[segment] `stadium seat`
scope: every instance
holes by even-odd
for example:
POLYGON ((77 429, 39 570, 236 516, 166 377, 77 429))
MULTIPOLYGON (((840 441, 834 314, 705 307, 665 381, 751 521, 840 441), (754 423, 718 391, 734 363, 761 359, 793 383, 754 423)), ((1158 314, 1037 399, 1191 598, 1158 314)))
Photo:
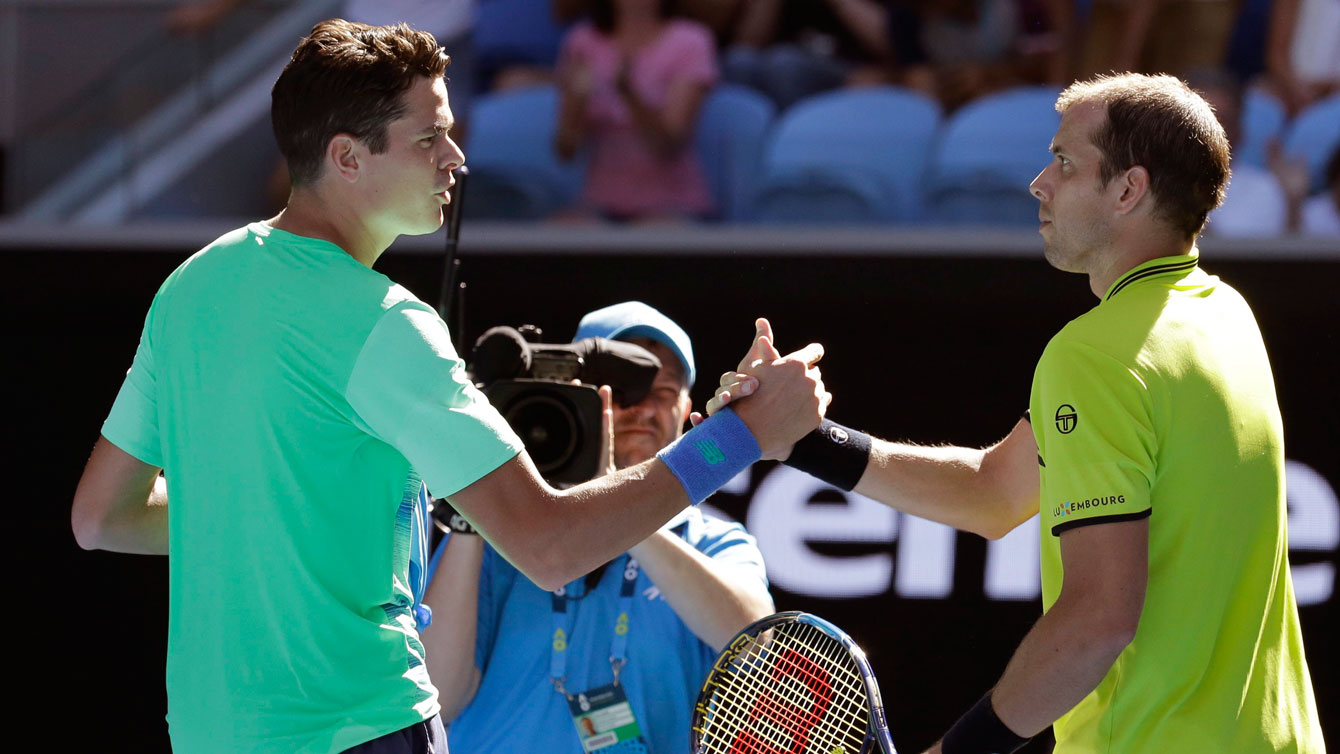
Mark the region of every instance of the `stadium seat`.
POLYGON ((1233 144, 1233 157, 1235 162, 1266 168, 1267 147, 1271 141, 1282 136, 1287 118, 1283 105, 1274 95, 1254 87, 1245 92, 1242 104, 1239 144, 1233 144))
POLYGON ((514 64, 553 66, 556 61, 564 30, 553 21, 549 0, 480 0, 474 30, 474 38, 480 69, 486 79, 480 83, 486 87, 488 78, 502 68, 514 64))
POLYGON ((578 161, 563 163, 555 155, 553 143, 558 103, 556 89, 550 85, 484 95, 475 102, 465 151, 470 172, 469 184, 462 209, 466 217, 482 219, 532 220, 544 218, 576 201, 583 179, 583 165, 578 161))
POLYGON ((939 224, 1032 225, 1037 223, 1038 203, 1029 193, 1029 183, 1046 165, 1049 159, 1049 145, 1061 119, 1053 107, 1059 90, 1046 87, 1020 87, 984 97, 966 105, 949 118, 934 152, 929 170, 928 189, 931 218, 939 224))
POLYGON ((719 218, 729 221, 740 221, 757 178, 766 131, 775 114, 775 108, 768 98, 748 88, 730 84, 723 84, 716 87, 704 102, 697 126, 695 141, 698 155, 717 206, 719 218))
POLYGON ((1311 180, 1310 192, 1320 191, 1324 186, 1325 180, 1324 172, 1329 159, 1340 146, 1340 94, 1335 94, 1314 104, 1296 116, 1288 129, 1284 139, 1284 151, 1289 155, 1306 159, 1311 180))
POLYGON ((941 118, 939 106, 929 98, 902 88, 884 86, 828 92, 797 103, 781 116, 765 149, 761 179, 748 212, 751 221, 790 224, 823 224, 915 222, 923 219, 921 191, 927 155, 941 118))

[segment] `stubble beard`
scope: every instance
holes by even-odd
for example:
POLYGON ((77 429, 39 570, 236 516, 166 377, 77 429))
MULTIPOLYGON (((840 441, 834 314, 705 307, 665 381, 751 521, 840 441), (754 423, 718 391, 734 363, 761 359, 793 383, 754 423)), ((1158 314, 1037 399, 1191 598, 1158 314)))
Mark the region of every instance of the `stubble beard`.
POLYGON ((1054 222, 1052 226, 1053 235, 1051 239, 1044 239, 1044 257, 1051 266, 1061 271, 1071 273, 1088 273, 1091 260, 1099 256, 1100 239, 1105 238, 1105 230, 1096 222, 1090 222, 1083 227, 1083 234, 1058 235, 1054 222))

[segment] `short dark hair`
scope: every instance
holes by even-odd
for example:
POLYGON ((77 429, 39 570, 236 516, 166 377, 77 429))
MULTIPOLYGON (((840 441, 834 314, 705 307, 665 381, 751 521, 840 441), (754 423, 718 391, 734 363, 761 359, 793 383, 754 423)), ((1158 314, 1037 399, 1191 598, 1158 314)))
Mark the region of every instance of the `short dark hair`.
POLYGON ((1141 166, 1148 171, 1157 214, 1186 239, 1191 239, 1202 230, 1208 214, 1222 203, 1230 173, 1230 148, 1226 135, 1208 103, 1180 80, 1170 75, 1125 74, 1103 76, 1070 85, 1057 100, 1056 109, 1063 114, 1076 103, 1093 102, 1105 105, 1105 121, 1094 133, 1093 142, 1103 154, 1099 178, 1104 185, 1130 167, 1141 166))
POLYGON ((414 30, 405 25, 373 26, 334 18, 317 24, 299 44, 272 89, 272 125, 278 145, 289 166, 292 183, 296 186, 308 184, 320 177, 325 149, 335 135, 346 132, 364 143, 374 153, 384 153, 388 147, 387 126, 408 110, 402 95, 419 77, 442 78, 450 59, 429 32, 414 30))

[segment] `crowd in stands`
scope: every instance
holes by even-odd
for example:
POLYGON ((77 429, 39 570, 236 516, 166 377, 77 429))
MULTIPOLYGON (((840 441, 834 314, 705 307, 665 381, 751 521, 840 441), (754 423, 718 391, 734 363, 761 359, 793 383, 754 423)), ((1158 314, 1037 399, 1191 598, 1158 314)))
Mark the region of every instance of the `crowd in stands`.
MULTIPOLYGON (((478 217, 660 223, 703 221, 1032 224, 1037 208, 1027 193, 1028 178, 1043 166, 1057 117, 1050 107, 1057 91, 1071 80, 1109 71, 1167 72, 1187 79, 1214 103, 1234 146, 1233 178, 1225 207, 1212 217, 1208 232, 1225 236, 1340 235, 1340 3, 1330 0, 380 0, 347 0, 346 17, 375 24, 401 20, 436 33, 452 56, 450 92, 472 173, 467 212, 478 217)), ((172 19, 186 33, 244 0, 203 0, 172 19)))

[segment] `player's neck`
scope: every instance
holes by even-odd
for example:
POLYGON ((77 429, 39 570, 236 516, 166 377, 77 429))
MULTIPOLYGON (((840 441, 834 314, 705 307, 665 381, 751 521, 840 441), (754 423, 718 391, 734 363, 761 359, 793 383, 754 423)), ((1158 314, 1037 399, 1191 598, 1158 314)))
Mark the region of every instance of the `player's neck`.
POLYGON ((1189 254, 1194 246, 1194 239, 1188 240, 1178 239, 1165 234, 1159 234, 1132 239, 1124 243, 1114 244, 1102 258, 1101 263, 1089 271, 1090 287, 1095 296, 1101 299, 1115 282, 1133 269, 1153 259, 1189 254))
POLYGON ((371 268, 379 256, 390 244, 378 242, 358 212, 348 211, 315 190, 294 189, 286 206, 279 214, 267 221, 270 226, 298 235, 328 241, 339 247, 363 265, 371 268))

